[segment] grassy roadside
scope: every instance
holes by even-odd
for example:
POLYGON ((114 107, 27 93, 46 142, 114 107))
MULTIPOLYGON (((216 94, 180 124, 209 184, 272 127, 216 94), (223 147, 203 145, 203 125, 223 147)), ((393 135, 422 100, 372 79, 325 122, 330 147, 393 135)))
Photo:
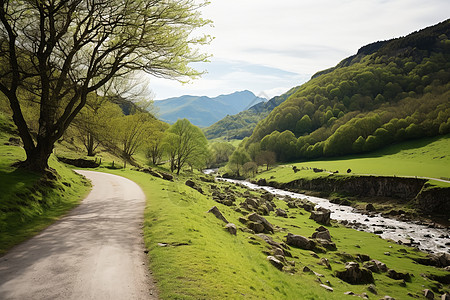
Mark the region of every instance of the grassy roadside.
MULTIPOLYGON (((351 171, 350 175, 361 175, 368 174, 386 176, 409 176, 428 177, 441 179, 450 179, 450 135, 445 136, 430 138, 407 142, 391 146, 380 151, 364 155, 350 156, 334 159, 315 160, 304 162, 285 164, 260 174, 255 177, 257 178, 272 179, 282 183, 302 178, 312 178, 328 176, 328 173, 315 173, 310 169, 315 168, 326 170, 332 172, 338 171, 340 175, 346 174, 349 168, 351 171), (294 166, 301 171, 294 173, 292 169, 294 166)), ((445 187, 450 187, 450 184, 436 181, 430 181, 434 185, 445 187)))
POLYGON ((58 219, 78 204, 87 194, 90 188, 89 183, 83 178, 75 173, 69 168, 60 163, 52 156, 49 163, 58 173, 61 178, 54 182, 42 180, 34 173, 22 171, 10 166, 15 162, 25 159, 24 150, 18 146, 10 145, 5 145, 10 136, 2 132, 0 136, 0 240, 0 256, 13 246, 35 235, 58 219))
MULTIPOLYGON (((442 285, 421 275, 426 274, 445 275, 445 271, 417 264, 411 259, 425 256, 411 249, 381 239, 376 235, 357 231, 336 225, 327 227, 339 250, 322 253, 316 253, 291 247, 292 258, 286 258, 294 263, 287 272, 280 272, 266 260, 270 247, 261 239, 250 233, 238 231, 237 236, 230 235, 224 228, 224 223, 206 212, 213 206, 217 206, 226 218, 239 227, 244 227, 237 219, 243 215, 235 211, 234 207, 225 206, 212 200, 210 189, 213 184, 223 191, 227 188, 239 194, 245 194, 245 189, 238 187, 234 187, 227 183, 204 183, 193 176, 194 181, 205 191, 205 196, 185 185, 186 177, 181 177, 173 182, 165 181, 140 172, 128 170, 104 170, 104 171, 129 178, 141 186, 147 197, 147 205, 145 210, 144 235, 146 246, 149 250, 150 267, 158 283, 161 299, 341 299, 345 297, 344 292, 351 291, 357 294, 365 292, 372 298, 389 295, 397 299, 405 299, 407 292, 419 297, 425 287, 439 291, 450 290, 448 285, 442 285), (411 282, 404 282, 387 277, 385 273, 374 274, 378 296, 368 292, 368 285, 350 285, 333 276, 334 272, 344 268, 343 262, 349 259, 353 260, 357 254, 364 254, 386 263, 388 267, 400 272, 407 272, 413 275, 411 282), (319 265, 320 258, 327 258, 331 265, 331 270, 319 265), (329 292, 322 288, 318 280, 333 286, 334 292, 329 292), (321 277, 302 271, 305 266, 325 276, 321 277), (344 259, 347 254, 351 257, 344 259)), ((310 219, 308 213, 302 209, 289 209, 283 200, 275 200, 277 207, 287 210, 290 218, 276 217, 273 212, 265 218, 279 228, 271 236, 276 241, 281 243, 288 232, 309 237, 319 225, 310 219)), ((257 192, 252 192, 253 197, 261 197, 257 192)), ((238 198, 236 204, 244 199, 238 198)))

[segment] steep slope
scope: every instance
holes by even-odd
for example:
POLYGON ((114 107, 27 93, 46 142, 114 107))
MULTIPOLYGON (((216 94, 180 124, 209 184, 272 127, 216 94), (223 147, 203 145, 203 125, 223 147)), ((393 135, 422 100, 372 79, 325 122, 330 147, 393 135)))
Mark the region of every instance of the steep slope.
POLYGON ((266 117, 272 110, 283 102, 299 88, 295 87, 282 95, 274 97, 266 102, 259 102, 248 109, 235 115, 228 115, 224 118, 210 126, 204 129, 205 134, 208 139, 222 138, 231 139, 242 139, 251 135, 257 123, 266 117))
POLYGON ((177 119, 186 118, 190 120, 190 122, 199 127, 205 127, 210 125, 219 120, 227 115, 232 115, 242 111, 252 105, 267 100, 256 96, 250 91, 242 91, 226 95, 222 95, 212 98, 204 96, 184 96, 166 99, 154 102, 154 106, 159 108, 159 114, 161 119, 170 123, 174 123, 177 119))
POLYGON ((405 37, 383 42, 379 42, 362 47, 357 54, 344 60, 335 67, 318 73, 260 122, 244 146, 260 142, 261 149, 274 151, 280 161, 342 155, 371 151, 399 141, 427 136, 433 136, 450 132, 450 67, 450 19, 436 25, 411 34, 405 37))

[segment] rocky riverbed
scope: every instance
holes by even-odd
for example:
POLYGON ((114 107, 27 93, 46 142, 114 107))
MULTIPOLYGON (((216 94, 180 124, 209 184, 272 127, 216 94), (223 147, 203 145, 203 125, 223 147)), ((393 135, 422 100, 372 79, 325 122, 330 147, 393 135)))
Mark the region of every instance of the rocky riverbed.
POLYGON ((305 199, 319 206, 331 210, 331 218, 349 227, 359 230, 374 233, 385 239, 390 239, 399 243, 415 247, 423 251, 433 253, 437 253, 441 252, 450 253, 450 229, 438 225, 428 224, 428 225, 417 222, 407 222, 384 217, 376 213, 371 212, 369 213, 358 211, 351 207, 335 204, 326 199, 291 192, 266 186, 260 186, 246 181, 222 178, 221 180, 243 185, 252 189, 260 189, 265 190, 279 197, 290 197, 294 199, 305 199))

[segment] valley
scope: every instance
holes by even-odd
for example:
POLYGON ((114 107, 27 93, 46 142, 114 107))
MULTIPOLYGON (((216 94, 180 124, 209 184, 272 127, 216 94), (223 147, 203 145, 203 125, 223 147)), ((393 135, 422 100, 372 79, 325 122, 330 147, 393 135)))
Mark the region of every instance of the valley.
MULTIPOLYGON (((193 1, 162 1, 150 2, 132 1, 107 5, 92 2, 43 2, 0 5, 1 48, 0 87, 0 299, 40 298, 151 299, 436 299, 450 300, 450 18, 403 36, 367 44, 332 67, 315 73, 308 82, 284 89, 281 84, 270 91, 285 89, 285 93, 267 100, 239 87, 258 79, 262 85, 288 78, 305 77, 293 65, 283 70, 267 63, 259 64, 221 58, 215 61, 222 80, 208 78, 203 84, 209 92, 222 86, 224 78, 236 83, 235 92, 214 97, 185 95, 154 102, 140 71, 159 79, 175 79, 184 84, 207 73, 190 65, 207 63, 210 56, 198 49, 214 40, 207 33, 194 38, 193 31, 212 24, 197 11, 207 6, 193 1)), ((270 62, 281 54, 287 62, 308 52, 303 49, 255 49, 236 43, 232 53, 242 47, 254 58, 271 51, 270 62)), ((333 47, 313 47, 315 59, 333 47)), ((170 95, 175 85, 162 85, 170 95)))

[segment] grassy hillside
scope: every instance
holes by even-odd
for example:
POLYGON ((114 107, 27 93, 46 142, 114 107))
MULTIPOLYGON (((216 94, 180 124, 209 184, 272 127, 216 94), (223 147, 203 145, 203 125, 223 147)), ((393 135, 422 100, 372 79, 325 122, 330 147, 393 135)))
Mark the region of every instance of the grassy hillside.
MULTIPOLYGON (((216 205, 227 219, 241 228, 246 228, 238 219, 246 214, 238 212, 239 203, 247 197, 262 198, 259 192, 249 192, 240 187, 234 187, 227 183, 204 183, 193 175, 189 177, 205 192, 202 194, 184 184, 188 177, 180 177, 173 182, 165 181, 140 172, 120 170, 112 173, 130 178, 139 184, 144 190, 147 196, 147 205, 145 213, 144 236, 149 253, 150 266, 157 281, 162 299, 343 299, 345 292, 351 291, 357 294, 367 293, 370 298, 380 298, 387 294, 397 299, 406 299, 408 293, 419 298, 424 288, 432 288, 437 293, 450 290, 448 284, 442 285, 421 275, 426 274, 445 275, 445 271, 417 264, 412 260, 425 255, 411 249, 381 239, 375 235, 342 227, 336 224, 327 227, 337 247, 338 251, 316 252, 290 247, 291 257, 285 257, 289 262, 283 271, 279 271, 266 260, 272 251, 270 246, 259 237, 251 233, 238 230, 236 237, 224 229, 225 223, 206 211, 216 205), (351 285, 335 277, 335 271, 344 269, 344 261, 355 260, 358 254, 365 254, 386 263, 388 267, 398 271, 413 274, 411 282, 405 282, 387 277, 385 273, 374 273, 376 295, 368 291, 369 284, 351 285), (222 192, 226 190, 237 196, 236 206, 227 207, 212 200, 212 190, 218 190, 222 192), (331 265, 331 270, 318 263, 324 258, 328 259, 331 265), (335 291, 330 292, 319 286, 321 282, 331 286, 335 291), (303 272, 305 266, 317 273, 303 272)), ((309 237, 319 225, 310 219, 308 213, 302 209, 289 209, 284 201, 276 199, 274 205, 287 211, 290 218, 277 217, 273 212, 264 217, 276 227, 275 233, 268 235, 279 243, 283 242, 288 232, 309 237)))
POLYGON ((11 165, 25 158, 25 151, 19 146, 20 142, 14 134, 14 127, 8 119, 0 112, 0 229, 0 255, 4 253, 12 246, 36 234, 59 218, 80 202, 87 193, 90 185, 85 179, 74 173, 71 169, 60 163, 52 156, 49 163, 58 173, 57 179, 42 178, 36 174, 17 169, 11 165))
MULTIPOLYGON (((372 153, 368 154, 348 156, 332 159, 314 160, 283 165, 258 175, 257 178, 273 179, 279 182, 288 182, 300 178, 311 178, 319 176, 328 176, 328 173, 315 173, 310 169, 315 168, 326 170, 333 172, 337 171, 341 174, 347 174, 347 170, 350 169, 352 175, 367 174, 385 176, 425 177, 450 180, 450 135, 446 135, 441 137, 428 138, 400 143, 372 153), (294 166, 303 171, 294 173, 292 169, 294 166)), ((435 181, 434 184, 450 186, 450 184, 440 183, 435 181)))
POLYGON ((246 149, 252 144, 259 144, 261 149, 274 151, 280 161, 329 157, 368 152, 382 148, 390 144, 406 140, 450 133, 450 40, 450 19, 437 25, 412 34, 406 37, 373 44, 361 48, 357 55, 344 60, 334 68, 319 73, 311 80, 302 86, 284 102, 273 110, 265 119, 258 123, 252 135, 245 144, 246 149))

